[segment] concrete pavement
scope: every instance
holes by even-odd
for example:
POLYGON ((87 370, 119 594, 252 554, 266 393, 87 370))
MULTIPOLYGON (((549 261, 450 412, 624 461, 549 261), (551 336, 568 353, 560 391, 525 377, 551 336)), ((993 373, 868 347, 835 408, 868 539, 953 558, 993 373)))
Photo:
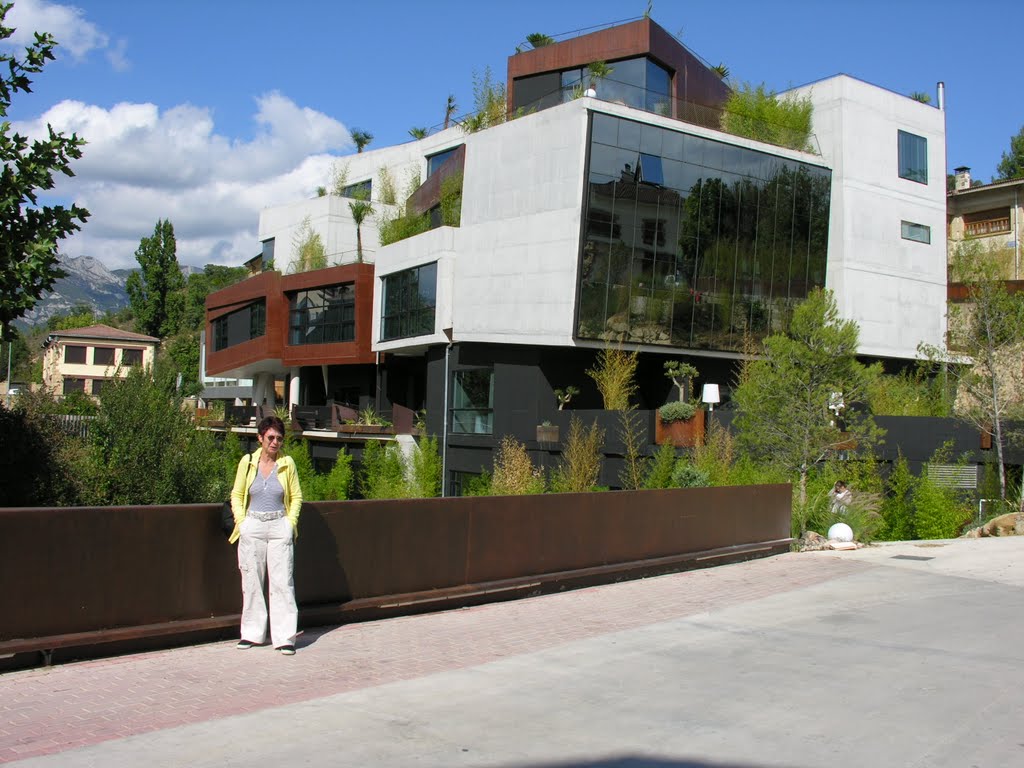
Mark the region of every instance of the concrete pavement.
POLYGON ((220 766, 288 763, 315 766, 744 766, 1024 766, 1024 738, 1017 721, 1023 699, 1024 663, 1016 650, 1024 629, 1024 537, 888 545, 847 552, 805 553, 507 603, 335 628, 304 634, 296 658, 284 658, 268 649, 240 651, 221 643, 0 675, 0 761, 19 766, 220 766))

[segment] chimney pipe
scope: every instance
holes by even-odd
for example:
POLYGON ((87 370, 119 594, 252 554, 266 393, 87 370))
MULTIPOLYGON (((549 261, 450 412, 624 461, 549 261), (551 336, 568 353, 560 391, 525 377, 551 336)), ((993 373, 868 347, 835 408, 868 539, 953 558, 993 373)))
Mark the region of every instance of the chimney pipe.
POLYGON ((945 85, 943 81, 939 81, 937 84, 937 106, 940 111, 945 111, 945 85))

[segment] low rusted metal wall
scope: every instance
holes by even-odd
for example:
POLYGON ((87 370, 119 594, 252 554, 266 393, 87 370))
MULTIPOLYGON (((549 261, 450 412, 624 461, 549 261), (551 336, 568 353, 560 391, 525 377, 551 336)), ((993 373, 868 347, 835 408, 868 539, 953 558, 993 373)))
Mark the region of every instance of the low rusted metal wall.
MULTIPOLYGON (((296 555, 296 587, 304 625, 382 616, 499 599, 770 554, 789 548, 791 493, 787 484, 739 487, 505 497, 311 503, 304 506, 296 555)), ((240 600, 235 552, 218 529, 219 505, 137 507, 0 509, 0 655, 135 640, 165 638, 167 645, 196 632, 228 631, 237 624, 240 600)))

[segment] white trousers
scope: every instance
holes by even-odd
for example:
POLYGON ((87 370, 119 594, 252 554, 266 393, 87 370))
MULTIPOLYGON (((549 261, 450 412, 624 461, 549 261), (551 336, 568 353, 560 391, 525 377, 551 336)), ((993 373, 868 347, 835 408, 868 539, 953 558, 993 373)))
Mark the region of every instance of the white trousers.
POLYGON ((294 591, 293 571, 294 555, 294 538, 292 525, 286 517, 264 522, 247 516, 241 524, 238 551, 238 558, 242 587, 243 601, 240 638, 260 645, 266 641, 268 612, 264 591, 266 578, 269 573, 269 604, 270 635, 273 646, 294 645, 297 633, 297 608, 294 591))

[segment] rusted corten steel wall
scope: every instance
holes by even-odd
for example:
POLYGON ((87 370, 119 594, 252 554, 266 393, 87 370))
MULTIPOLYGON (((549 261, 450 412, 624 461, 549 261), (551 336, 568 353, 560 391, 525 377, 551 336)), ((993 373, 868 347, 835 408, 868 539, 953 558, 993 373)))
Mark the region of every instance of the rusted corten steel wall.
MULTIPOLYGON (((304 626, 462 605, 772 554, 789 548, 791 486, 766 486, 530 496, 314 503, 304 505, 296 554, 296 586, 304 626)), ((235 552, 219 531, 219 505, 34 509, 0 509, 0 617, 0 654, 161 637, 172 639, 203 631, 226 630, 237 624, 240 598, 235 552)))

